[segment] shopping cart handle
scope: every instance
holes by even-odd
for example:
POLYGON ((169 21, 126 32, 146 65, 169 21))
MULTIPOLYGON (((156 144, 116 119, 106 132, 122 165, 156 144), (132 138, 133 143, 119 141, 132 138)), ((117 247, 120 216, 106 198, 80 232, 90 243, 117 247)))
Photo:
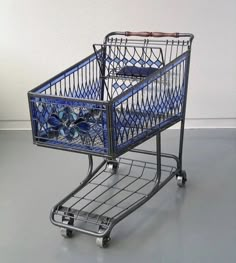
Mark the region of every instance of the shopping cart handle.
POLYGON ((132 32, 126 31, 125 34, 125 36, 132 36, 149 37, 175 37, 175 38, 179 37, 179 33, 172 33, 156 32, 132 32))
POLYGON ((190 33, 176 33, 178 32, 173 33, 155 32, 133 32, 127 31, 123 32, 117 31, 116 32, 112 32, 107 35, 106 34, 105 41, 111 36, 116 35, 132 36, 149 37, 172 37, 176 38, 183 37, 189 37, 190 39, 190 41, 192 41, 194 37, 194 35, 190 33))

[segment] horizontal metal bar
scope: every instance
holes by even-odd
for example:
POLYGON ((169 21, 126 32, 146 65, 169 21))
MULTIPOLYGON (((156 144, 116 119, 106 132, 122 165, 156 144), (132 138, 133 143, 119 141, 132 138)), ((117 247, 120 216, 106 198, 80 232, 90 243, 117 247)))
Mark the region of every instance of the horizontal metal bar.
MULTIPOLYGON (((135 163, 142 163, 149 164, 155 166, 155 168, 153 167, 154 168, 146 166, 144 166, 148 169, 152 169, 156 170, 156 163, 150 162, 149 161, 133 160, 128 158, 122 157, 121 156, 120 160, 124 160, 133 161, 132 166, 140 167, 144 167, 135 163)), ((167 167, 172 169, 173 167, 169 165, 162 164, 162 167, 167 167)), ((162 153, 160 153, 164 156, 162 157, 167 157, 167 155, 170 156, 170 154, 162 153)), ((131 165, 128 163, 124 163, 126 162, 119 161, 119 163, 125 164, 127 165, 131 165)), ((151 155, 156 155, 156 153, 151 151, 147 151, 154 154, 151 155)), ((131 151, 135 150, 134 148, 133 150, 129 150, 131 151)), ((175 157, 175 155, 172 156, 175 157)), ((147 150, 142 150, 145 151, 147 150)), ((139 150, 138 148, 137 150, 139 150)))
MULTIPOLYGON (((156 152, 147 150, 139 149, 131 149, 130 152, 134 152, 144 154, 156 156, 156 152)), ((170 158, 174 159, 177 163, 177 168, 179 165, 179 158, 176 156, 172 154, 165 153, 161 153, 161 157, 170 158)))
POLYGON ((120 42, 121 43, 117 42, 110 42, 112 43, 102 44, 94 44, 95 46, 104 47, 118 47, 118 48, 122 47, 129 48, 127 47, 136 48, 145 48, 160 49, 158 46, 142 45, 138 46, 134 44, 132 45, 126 44, 123 42, 124 43, 120 42))
MULTIPOLYGON (((82 148, 87 148, 92 147, 93 149, 93 151, 99 151, 103 152, 106 149, 103 144, 102 139, 102 137, 100 141, 96 141, 96 140, 91 144, 93 145, 83 143, 83 139, 86 139, 81 136, 69 142, 64 139, 65 138, 58 136, 60 137, 46 138, 48 137, 36 136, 35 134, 35 139, 37 139, 40 143, 40 139, 42 143, 49 143, 53 145, 63 144, 65 148, 66 147, 73 148, 75 147, 76 148, 78 147, 84 149, 82 148)), ((91 133, 89 138, 94 137, 100 135, 98 134, 91 133)), ((36 121, 38 120, 33 118, 33 119, 31 120, 36 121)))
POLYGON ((75 220, 79 220, 87 222, 93 224, 100 225, 102 225, 98 223, 97 217, 98 218, 100 219, 98 220, 102 222, 103 219, 105 219, 107 220, 108 217, 104 216, 100 216, 100 215, 94 213, 90 213, 85 211, 81 211, 77 209, 73 208, 68 208, 63 206, 58 209, 58 213, 59 212, 67 213, 65 215, 68 213, 72 213, 75 217, 74 218, 75 220), (85 220, 80 220, 83 218, 85 220))
MULTIPOLYGON (((31 91, 27 93, 30 95, 30 99, 33 98, 37 98, 54 99, 63 101, 71 101, 85 103, 94 104, 103 105, 107 105, 109 104, 108 101, 106 101, 90 99, 77 98, 71 97, 60 96, 44 94, 36 93, 34 93, 31 91)), ((47 102, 46 100, 45 104, 49 103, 51 104, 54 102, 47 102)), ((65 104, 66 106, 66 103, 65 104)))
POLYGON ((92 155, 106 158, 110 158, 111 156, 105 153, 106 152, 103 153, 99 153, 91 150, 92 151, 86 150, 76 149, 68 147, 67 149, 65 146, 53 145, 51 145, 43 143, 41 143, 37 141, 38 142, 35 142, 36 145, 42 147, 44 147, 53 149, 57 149, 59 150, 72 152, 84 154, 92 154, 92 155))
MULTIPOLYGON (((162 46, 186 47, 190 47, 190 40, 159 40, 153 40, 149 39, 145 41, 143 40, 134 39, 130 39, 128 40, 127 41, 127 43, 130 43, 136 47, 143 46, 144 43, 144 41, 146 46, 144 47, 149 47, 149 44, 153 45, 162 46)), ((126 41, 125 41, 126 39, 113 39, 113 38, 108 40, 107 44, 103 44, 103 46, 108 45, 115 42, 118 46, 121 43, 126 43, 126 41)), ((94 44, 97 45, 101 45, 99 44, 94 44)))
MULTIPOLYGON (((78 231, 85 234, 97 237, 102 237, 104 236, 111 231, 111 223, 108 227, 104 232, 97 232, 89 230, 87 230, 81 227, 70 225, 66 225, 60 222, 56 221, 53 224, 57 226, 62 228, 66 228, 71 230, 78 231)), ((86 222, 85 221, 81 219, 81 220, 78 221, 86 222)), ((92 224, 91 222, 87 222, 87 223, 91 223, 92 224)), ((98 225, 100 224, 95 224, 98 225)))
POLYGON ((172 33, 154 32, 133 32, 123 31, 125 32, 118 31, 114 31, 116 32, 111 32, 105 36, 105 38, 104 42, 105 42, 112 36, 117 36, 117 35, 129 37, 130 36, 141 36, 146 38, 153 37, 161 37, 176 38, 187 37, 191 39, 195 38, 193 37, 195 36, 191 33, 172 33))
MULTIPOLYGON (((96 203, 103 204, 104 204, 108 206, 117 207, 115 208, 121 209, 125 209, 125 207, 118 206, 116 205, 105 202, 105 203, 101 201, 96 200, 85 197, 81 197, 76 195, 74 195, 74 198, 81 199, 79 200, 92 201, 96 203)), ((100 186, 109 187, 109 186, 101 184, 100 185, 100 186)), ((96 183, 95 183, 90 183, 88 184, 97 185, 96 183)), ((116 189, 115 186, 114 189, 116 189)))
MULTIPOLYGON (((117 158, 119 156, 136 147, 142 143, 148 140, 152 137, 156 135, 157 131, 160 130, 162 132, 171 126, 178 123, 181 119, 182 118, 178 117, 174 116, 176 117, 170 122, 171 121, 164 123, 166 122, 162 123, 156 126, 159 126, 159 129, 157 128, 151 132, 147 133, 146 131, 146 136, 143 137, 142 140, 139 140, 135 142, 129 143, 128 147, 124 146, 124 148, 118 151, 118 150, 116 151, 114 156, 113 157, 113 158, 117 158)), ((145 132, 142 133, 145 135, 145 132)))
MULTIPOLYGON (((100 184, 92 182, 88 184, 99 186, 102 186, 110 189, 121 190, 125 192, 132 193, 134 192, 132 191, 127 189, 123 189, 118 187, 105 185, 106 184, 100 184)), ((142 193, 141 193, 136 193, 144 196, 146 195, 142 193)), ((147 180, 149 179, 145 180, 146 181, 153 181, 151 180, 147 180)), ((124 207, 123 209, 125 209, 124 207)))

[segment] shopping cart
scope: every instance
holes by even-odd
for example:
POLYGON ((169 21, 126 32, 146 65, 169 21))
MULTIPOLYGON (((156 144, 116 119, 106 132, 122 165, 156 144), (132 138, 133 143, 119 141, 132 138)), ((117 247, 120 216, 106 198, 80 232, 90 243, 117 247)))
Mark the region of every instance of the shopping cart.
POLYGON ((101 247, 106 247, 110 239, 110 233, 114 226, 150 199, 175 176, 180 187, 184 186, 187 179, 186 173, 182 168, 182 154, 188 81, 191 47, 194 35, 186 33, 134 32, 112 32, 106 36, 103 44, 93 44, 94 52, 88 57, 54 77, 32 90, 28 94, 32 128, 33 141, 36 145, 52 148, 88 154, 89 167, 87 175, 81 184, 54 206, 50 215, 50 219, 53 224, 61 228, 61 232, 64 237, 71 237, 74 230, 97 237, 96 242, 101 247), (161 132, 179 122, 181 123, 178 156, 161 152, 161 132), (156 135, 156 152, 134 148, 156 135), (149 155, 156 161, 142 160, 136 160, 123 156, 128 152, 132 152, 132 156, 136 154, 149 155), (93 156, 103 157, 102 162, 94 169, 93 156))

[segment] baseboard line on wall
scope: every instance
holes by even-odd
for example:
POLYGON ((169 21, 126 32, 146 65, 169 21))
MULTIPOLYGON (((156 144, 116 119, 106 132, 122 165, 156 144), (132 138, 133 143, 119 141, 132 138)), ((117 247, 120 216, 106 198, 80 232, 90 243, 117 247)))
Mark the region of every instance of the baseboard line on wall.
POLYGON ((31 130, 31 125, 29 120, 0 120, 0 130, 31 130))
MULTIPOLYGON (((186 126, 185 124, 186 129, 191 129, 220 128, 236 128, 236 118, 186 118, 186 126)), ((0 130, 31 130, 31 125, 29 120, 0 120, 0 130)), ((176 125, 171 127, 171 129, 175 129, 179 128, 179 124, 176 125)))

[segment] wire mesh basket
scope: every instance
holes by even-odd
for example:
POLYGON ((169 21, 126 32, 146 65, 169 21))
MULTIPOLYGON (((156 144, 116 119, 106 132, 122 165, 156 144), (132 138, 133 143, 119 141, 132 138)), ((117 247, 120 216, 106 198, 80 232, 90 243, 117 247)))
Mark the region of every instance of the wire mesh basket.
POLYGON ((61 232, 64 237, 71 237, 74 230, 97 237, 96 241, 99 247, 105 247, 110 240, 110 234, 114 226, 149 200, 175 176, 180 187, 184 186, 187 179, 186 173, 182 168, 182 157, 187 93, 191 46, 193 38, 192 34, 145 32, 112 32, 106 36, 103 44, 93 44, 94 52, 88 57, 37 87, 28 93, 33 139, 36 145, 88 154, 89 163, 88 174, 77 187, 54 206, 50 214, 50 219, 53 224, 61 228, 61 232), (161 152, 161 132, 180 121, 180 128, 179 155, 161 152), (156 135, 156 152, 135 147, 156 135), (120 156, 128 151, 145 156, 152 156, 155 161, 143 160, 136 160, 120 156), (97 167, 93 167, 93 155, 101 156, 103 160, 97 167))
POLYGON ((187 66, 191 44, 191 39, 183 35, 181 40, 157 39, 143 39, 111 37, 107 37, 104 44, 94 44, 94 53, 85 59, 29 92, 29 100, 33 131, 34 141, 38 145, 106 156, 114 157, 141 143, 146 139, 152 136, 157 130, 164 129, 178 122, 183 116, 183 108, 186 98, 186 81, 188 70, 187 66))

